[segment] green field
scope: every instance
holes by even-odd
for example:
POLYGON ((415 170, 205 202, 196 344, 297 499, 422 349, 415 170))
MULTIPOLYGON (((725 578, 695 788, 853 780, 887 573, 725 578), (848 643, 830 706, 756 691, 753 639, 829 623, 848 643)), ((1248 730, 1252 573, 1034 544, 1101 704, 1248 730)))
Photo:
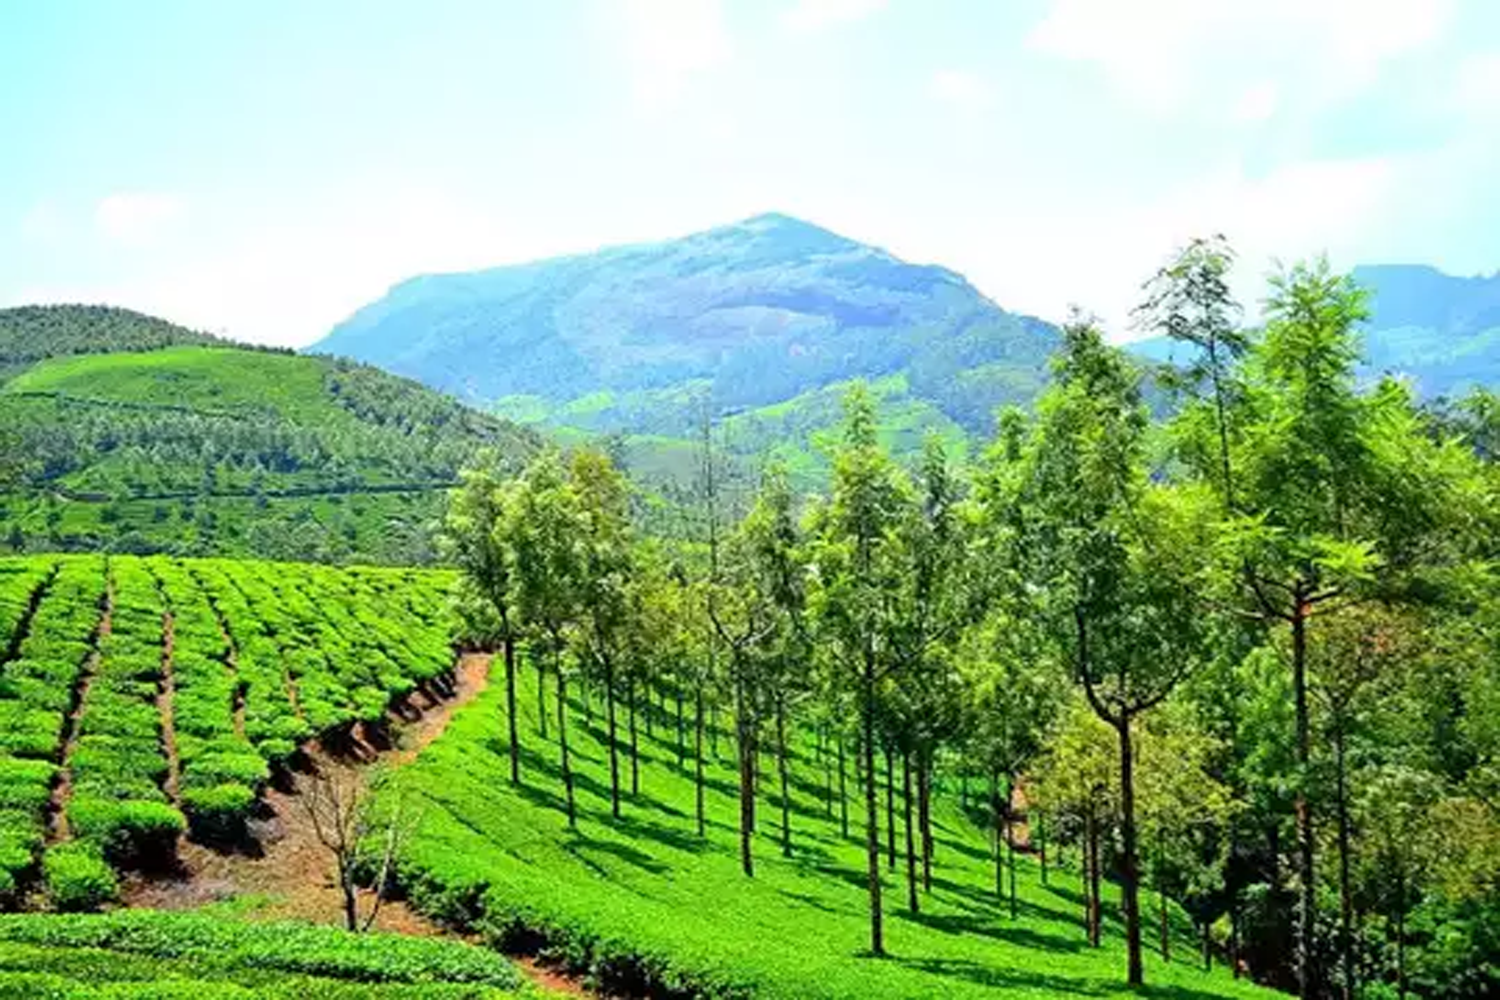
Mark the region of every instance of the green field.
MULTIPOLYGON (((508 785, 501 689, 497 686, 456 716, 446 733, 410 766, 404 786, 425 808, 423 825, 402 874, 415 905, 440 918, 522 941, 539 933, 559 959, 604 981, 696 989, 709 995, 799 998, 962 997, 1032 997, 1129 995, 1122 983, 1124 952, 1118 924, 1106 923, 1105 946, 1095 951, 1085 943, 1076 869, 1053 869, 1047 886, 1033 857, 1019 860, 1020 915, 1013 921, 995 895, 990 845, 980 827, 963 815, 951 788, 935 803, 936 845, 932 892, 922 896, 920 916, 907 913, 901 872, 886 871, 889 958, 870 959, 857 781, 849 779, 850 836, 842 835, 835 805, 830 817, 823 769, 806 740, 795 764, 792 859, 779 854, 779 800, 771 791, 774 763, 765 764, 753 879, 741 875, 737 848, 733 744, 724 736, 707 771, 707 839, 695 836, 692 760, 678 764, 675 718, 658 717, 649 739, 641 721, 640 793, 627 796, 622 819, 610 819, 608 773, 597 695, 591 726, 578 699, 569 710, 579 806, 578 832, 566 829, 554 743, 538 735, 533 672, 521 678, 523 788, 508 785)), ((1269 992, 1231 978, 1227 969, 1200 972, 1184 918, 1176 962, 1147 959, 1148 996, 1188 998, 1271 996, 1269 992)), ((628 790, 628 757, 621 764, 628 790)))
POLYGON ((454 942, 384 934, 354 935, 336 929, 285 923, 251 923, 236 918, 232 913, 195 914, 126 911, 102 916, 0 915, 0 997, 70 1000, 89 998, 191 998, 195 1000, 306 1000, 489 1000, 535 994, 523 984, 513 965, 492 952, 454 942))
POLYGON ((170 859, 175 838, 184 828, 206 841, 235 840, 271 773, 305 741, 360 720, 383 720, 389 704, 452 667, 446 603, 452 576, 442 572, 369 568, 339 569, 246 561, 81 556, 0 558, 0 895, 19 897, 32 887, 45 888, 54 906, 84 908, 113 895, 110 869, 170 859))

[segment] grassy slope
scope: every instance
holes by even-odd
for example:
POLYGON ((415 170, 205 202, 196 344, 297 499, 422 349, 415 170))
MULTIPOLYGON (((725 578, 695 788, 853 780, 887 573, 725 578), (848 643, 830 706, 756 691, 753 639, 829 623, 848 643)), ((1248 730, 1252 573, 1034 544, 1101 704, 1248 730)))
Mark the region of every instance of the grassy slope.
POLYGON ((0 527, 32 547, 85 548, 328 560, 421 561, 430 555, 429 523, 439 514, 442 492, 475 449, 489 443, 518 458, 533 446, 530 434, 404 380, 330 359, 227 348, 182 346, 147 352, 81 355, 44 360, 0 387, 0 414, 27 440, 34 462, 32 489, 0 499, 0 527))
MULTIPOLYGON (((503 688, 499 684, 457 716, 444 736, 424 752, 408 773, 427 811, 406 874, 416 904, 447 918, 474 917, 482 907, 493 926, 515 921, 570 940, 577 963, 585 941, 591 956, 648 956, 648 966, 697 984, 752 988, 757 996, 842 998, 995 996, 1125 995, 1120 926, 1107 921, 1105 947, 1095 952, 1083 942, 1076 871, 1056 872, 1045 887, 1031 858, 1020 859, 1021 916, 1011 921, 994 899, 992 862, 984 834, 959 813, 951 795, 937 800, 934 887, 919 917, 906 913, 904 884, 894 871, 886 876, 889 960, 866 958, 867 918, 860 817, 863 809, 851 778, 851 838, 823 813, 819 773, 807 755, 798 763, 794 791, 795 858, 783 861, 777 847, 778 813, 769 794, 761 799, 755 879, 739 874, 733 770, 725 759, 709 767, 709 837, 702 843, 694 836, 692 769, 677 766, 674 745, 659 728, 656 741, 643 738, 641 796, 628 796, 629 760, 621 759, 627 794, 622 821, 609 819, 608 772, 596 703, 594 727, 586 727, 580 704, 571 706, 580 813, 579 832, 568 833, 560 803, 555 744, 537 735, 534 674, 521 677, 524 788, 509 787, 503 740, 503 688)), ((1220 969, 1207 976, 1188 961, 1168 964, 1147 956, 1148 995, 1181 998, 1269 996, 1220 969)), ((769 792, 774 769, 768 760, 764 769, 769 792)), ((727 759, 733 748, 722 739, 719 750, 727 759)))
POLYGON ((243 922, 227 912, 199 915, 134 910, 101 916, 0 915, 0 997, 93 998, 191 998, 195 1000, 255 1000, 261 998, 352 1000, 490 1000, 531 994, 509 962, 491 952, 455 942, 381 934, 353 935, 332 928, 243 922))

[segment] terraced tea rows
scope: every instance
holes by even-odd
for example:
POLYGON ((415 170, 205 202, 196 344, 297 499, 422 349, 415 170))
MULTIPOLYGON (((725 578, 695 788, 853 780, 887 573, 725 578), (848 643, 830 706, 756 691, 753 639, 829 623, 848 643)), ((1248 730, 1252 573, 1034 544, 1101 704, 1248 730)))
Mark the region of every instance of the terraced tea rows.
POLYGON ((367 568, 344 569, 260 562, 127 557, 49 556, 0 559, 0 895, 14 902, 42 876, 56 906, 88 906, 113 893, 113 868, 166 863, 184 829, 198 839, 223 841, 238 837, 272 769, 295 752, 300 742, 356 723, 381 719, 392 704, 452 667, 445 608, 449 576, 439 572, 367 568))

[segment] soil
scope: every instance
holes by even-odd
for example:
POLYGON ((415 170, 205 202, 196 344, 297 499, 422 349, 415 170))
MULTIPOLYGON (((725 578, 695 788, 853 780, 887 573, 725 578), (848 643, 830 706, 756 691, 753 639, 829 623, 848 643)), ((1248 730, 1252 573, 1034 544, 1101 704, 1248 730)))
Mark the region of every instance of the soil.
MULTIPOLYGON (((237 851, 225 851, 182 840, 176 870, 160 877, 133 877, 121 888, 127 906, 182 910, 237 897, 256 899, 255 919, 293 919, 321 923, 343 923, 342 898, 332 853, 320 842, 302 793, 316 773, 345 788, 359 784, 370 764, 406 764, 443 732, 454 713, 476 697, 487 687, 490 656, 467 653, 460 658, 448 684, 432 684, 413 694, 376 732, 359 725, 336 754, 315 741, 303 748, 309 768, 291 776, 290 787, 269 787, 263 796, 264 808, 250 824, 248 845, 237 851)), ((372 926, 377 930, 420 936, 455 936, 398 900, 384 901, 372 926)), ((579 982, 526 956, 512 956, 529 979, 546 991, 562 996, 593 997, 579 982)), ((368 914, 374 901, 372 892, 360 891, 360 914, 368 914)))

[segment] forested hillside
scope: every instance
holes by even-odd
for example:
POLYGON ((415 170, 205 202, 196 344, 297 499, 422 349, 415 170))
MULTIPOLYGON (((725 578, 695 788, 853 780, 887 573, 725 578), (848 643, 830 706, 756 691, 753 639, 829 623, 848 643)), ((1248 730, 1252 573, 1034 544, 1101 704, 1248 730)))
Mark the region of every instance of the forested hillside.
POLYGON ((521 420, 595 434, 620 433, 640 456, 642 469, 672 462, 672 449, 693 436, 702 418, 747 414, 737 445, 749 454, 780 446, 801 452, 797 465, 814 465, 826 475, 826 457, 816 442, 831 426, 826 389, 851 378, 886 379, 894 410, 923 411, 924 421, 987 434, 997 405, 1032 401, 1045 378, 1045 359, 1056 343, 1056 329, 1043 322, 1003 311, 951 270, 908 262, 800 220, 772 213, 674 240, 479 272, 413 278, 354 315, 311 349, 356 357, 521 420), (796 429, 790 437, 762 427, 782 423, 787 413, 796 429))
POLYGON ((231 347, 135 314, 85 306, 0 312, 0 353, 28 364, 0 385, 0 416, 10 437, 16 483, 0 500, 0 539, 16 550, 29 548, 242 555, 323 560, 429 561, 432 557, 430 528, 458 468, 481 448, 495 448, 509 460, 521 460, 534 446, 534 435, 411 382, 353 362, 231 347))

